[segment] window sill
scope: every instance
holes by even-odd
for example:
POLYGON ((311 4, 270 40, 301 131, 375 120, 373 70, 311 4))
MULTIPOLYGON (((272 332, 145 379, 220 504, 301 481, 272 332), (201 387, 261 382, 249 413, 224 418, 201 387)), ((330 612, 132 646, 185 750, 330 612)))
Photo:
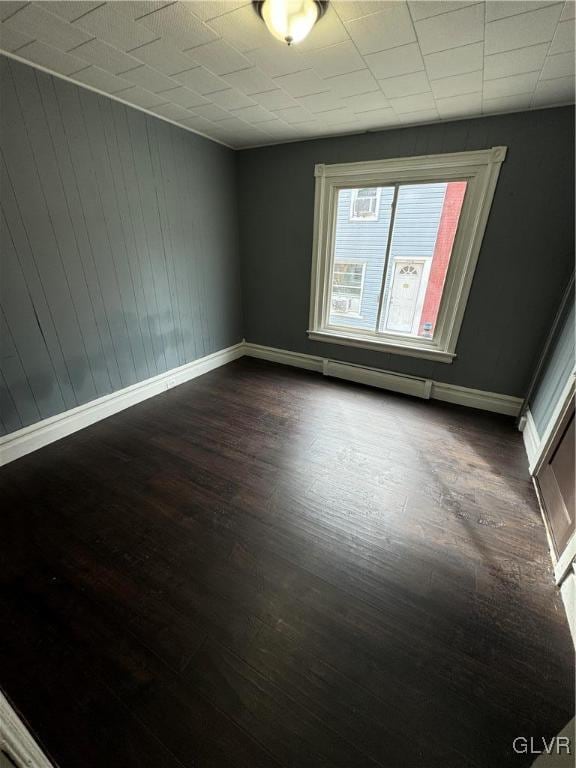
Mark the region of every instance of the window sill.
POLYGON ((379 351, 384 353, 388 353, 408 356, 437 361, 450 364, 457 354, 429 347, 398 344, 388 341, 373 340, 351 334, 339 333, 323 330, 308 330, 308 336, 311 340, 379 351))

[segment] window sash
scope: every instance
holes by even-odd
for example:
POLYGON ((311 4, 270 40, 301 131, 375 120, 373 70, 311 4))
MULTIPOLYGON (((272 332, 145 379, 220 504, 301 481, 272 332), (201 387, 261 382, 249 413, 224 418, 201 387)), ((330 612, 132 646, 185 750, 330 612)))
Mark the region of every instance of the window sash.
POLYGON ((494 147, 487 150, 359 163, 315 166, 316 185, 309 335, 312 339, 389 351, 448 362, 452 361, 481 244, 501 165, 506 155, 506 147, 494 147), (467 181, 467 188, 461 212, 436 323, 434 338, 409 337, 391 332, 357 330, 330 325, 329 301, 333 266, 338 192, 353 187, 395 187, 403 183, 413 183, 467 181))

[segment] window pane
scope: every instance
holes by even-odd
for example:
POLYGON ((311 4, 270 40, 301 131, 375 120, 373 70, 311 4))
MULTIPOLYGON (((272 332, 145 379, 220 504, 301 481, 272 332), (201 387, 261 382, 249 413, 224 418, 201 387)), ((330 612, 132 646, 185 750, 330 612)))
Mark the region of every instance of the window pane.
POLYGON ((400 186, 398 194, 379 331, 415 337, 433 338, 444 285, 466 188, 466 181, 444 183, 431 183, 400 186))
POLYGON ((393 187, 347 189, 339 190, 337 212, 333 269, 331 279, 330 325, 374 331, 376 327, 378 308, 394 191, 393 187), (373 218, 353 219, 350 214, 352 205, 358 202, 375 206, 373 218))

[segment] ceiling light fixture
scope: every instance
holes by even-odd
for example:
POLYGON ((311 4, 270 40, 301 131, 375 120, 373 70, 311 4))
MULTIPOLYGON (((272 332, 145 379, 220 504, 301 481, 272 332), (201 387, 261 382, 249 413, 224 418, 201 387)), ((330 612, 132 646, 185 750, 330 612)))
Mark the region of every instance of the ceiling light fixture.
POLYGON ((323 16, 327 9, 328 2, 319 0, 253 0, 253 5, 273 36, 291 46, 300 42, 306 38, 317 21, 323 16))

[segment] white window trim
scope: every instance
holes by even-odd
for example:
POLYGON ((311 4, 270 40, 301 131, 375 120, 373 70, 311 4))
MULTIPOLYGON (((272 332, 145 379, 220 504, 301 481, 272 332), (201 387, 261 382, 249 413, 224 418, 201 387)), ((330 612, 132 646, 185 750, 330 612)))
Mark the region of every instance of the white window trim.
POLYGON ((349 216, 349 220, 355 222, 363 222, 378 221, 379 217, 379 211, 381 195, 381 188, 377 187, 368 187, 376 189, 375 210, 373 215, 362 217, 364 216, 355 216, 354 213, 355 204, 360 188, 351 189, 351 196, 349 216))
POLYGON ((330 165, 318 164, 315 168, 316 179, 310 315, 308 335, 313 340, 371 349, 451 363, 456 355, 456 345, 501 166, 506 156, 507 147, 498 146, 487 150, 330 165), (397 335, 342 329, 329 325, 331 276, 333 261, 338 191, 355 186, 389 186, 401 183, 412 183, 465 180, 467 187, 435 329, 434 339, 412 338, 397 335))

